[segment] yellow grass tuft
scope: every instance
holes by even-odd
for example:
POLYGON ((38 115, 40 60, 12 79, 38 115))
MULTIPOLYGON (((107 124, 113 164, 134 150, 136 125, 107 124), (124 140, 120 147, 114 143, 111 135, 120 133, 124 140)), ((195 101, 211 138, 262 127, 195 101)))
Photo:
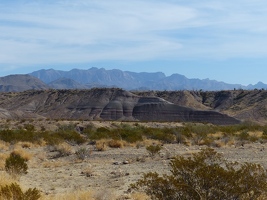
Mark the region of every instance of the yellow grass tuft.
POLYGON ((89 191, 76 191, 76 192, 64 194, 52 195, 43 196, 39 199, 42 200, 95 200, 95 198, 93 198, 93 192, 89 191))
POLYGON ((107 150, 107 147, 109 140, 105 139, 101 139, 101 140, 96 141, 96 150, 99 151, 103 151, 107 150))
POLYGON ((121 140, 112 140, 108 141, 108 146, 112 148, 123 148, 125 144, 125 142, 121 140))
POLYGON ((61 143, 55 146, 55 150, 59 152, 61 156, 67 156, 72 154, 73 152, 72 146, 67 143, 63 142, 65 143, 61 143))
POLYGON ((19 142, 17 143, 16 143, 14 148, 20 148, 29 149, 35 147, 35 144, 34 144, 30 142, 19 142))
POLYGON ((0 150, 5 150, 6 152, 9 148, 10 144, 1 140, 0 141, 0 150))
POLYGON ((131 194, 131 199, 136 200, 151 200, 149 199, 151 198, 144 193, 139 192, 131 194))
POLYGON ((65 161, 54 161, 53 163, 53 159, 52 161, 46 161, 42 163, 43 167, 46 168, 55 168, 64 166, 68 163, 65 161))
POLYGON ((161 141, 157 140, 149 139, 145 139, 142 141, 140 141, 136 143, 136 147, 138 148, 154 145, 161 145, 162 144, 161 141))
POLYGON ((4 170, 5 168, 5 161, 7 157, 8 159, 9 154, 5 153, 0 153, 0 170, 4 170))
POLYGON ((3 185, 1 186, 6 185, 11 185, 9 184, 14 183, 17 181, 14 179, 9 175, 5 172, 0 172, 0 185, 3 185))
POLYGON ((28 161, 33 157, 33 155, 24 149, 20 147, 18 147, 14 149, 13 152, 18 155, 19 155, 23 158, 28 161))
POLYGON ((94 200, 115 200, 117 199, 114 193, 111 189, 104 188, 102 189, 98 190, 100 191, 95 191, 94 194, 94 200))
POLYGON ((220 140, 216 140, 212 142, 214 143, 212 145, 219 148, 222 147, 224 147, 226 145, 224 141, 220 140))
POLYGON ((252 131, 254 132, 249 132, 249 135, 252 137, 261 138, 263 134, 263 132, 261 131, 252 131))

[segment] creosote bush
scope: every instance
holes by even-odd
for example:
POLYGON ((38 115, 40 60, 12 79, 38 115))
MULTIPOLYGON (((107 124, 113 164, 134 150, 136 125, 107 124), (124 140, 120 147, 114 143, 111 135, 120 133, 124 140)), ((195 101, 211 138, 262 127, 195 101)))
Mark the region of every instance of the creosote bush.
POLYGON ((157 173, 150 172, 146 174, 134 184, 131 185, 131 189, 143 191, 153 199, 166 200, 180 199, 189 200, 236 200, 253 200, 266 195, 267 183, 267 179, 266 170, 261 165, 249 163, 239 164, 226 161, 221 155, 211 148, 207 148, 198 153, 193 154, 193 156, 188 158, 181 156, 175 157, 170 163, 171 170, 170 171, 170 175, 163 175, 161 176, 157 173))
POLYGON ((6 159, 5 164, 5 169, 7 173, 14 177, 17 177, 22 175, 23 174, 27 174, 28 167, 27 162, 28 161, 19 154, 15 152, 12 152, 8 158, 6 159))
POLYGON ((218 133, 226 134, 228 138, 230 137, 234 140, 238 140, 244 142, 254 142, 258 141, 263 142, 267 142, 267 126, 263 126, 250 122, 245 122, 237 125, 219 126, 209 124, 191 123, 183 123, 183 126, 172 127, 168 128, 163 126, 154 127, 156 126, 148 127, 137 124, 130 125, 126 123, 114 124, 110 127, 94 127, 93 123, 84 127, 82 133, 77 132, 77 123, 62 124, 58 123, 57 126, 58 128, 52 131, 38 128, 29 121, 26 123, 20 124, 14 129, 9 129, 8 126, 0 130, 0 140, 14 144, 18 142, 30 142, 34 144, 43 144, 44 142, 48 145, 57 145, 64 142, 67 142, 73 145, 79 145, 93 140, 94 141, 103 139, 117 141, 121 141, 132 144, 141 142, 146 139, 153 140, 157 140, 164 144, 167 143, 178 143, 188 145, 192 144, 213 146, 215 140, 221 140, 212 137, 218 133), (254 132, 259 132, 263 134, 256 137, 252 136, 254 132))
POLYGON ((150 145, 146 147, 146 149, 151 157, 154 158, 158 153, 159 155, 159 153, 162 148, 162 146, 160 145, 150 145))
POLYGON ((75 153, 76 157, 81 160, 85 160, 87 156, 88 157, 89 157, 91 153, 91 150, 83 147, 81 148, 79 148, 75 153))

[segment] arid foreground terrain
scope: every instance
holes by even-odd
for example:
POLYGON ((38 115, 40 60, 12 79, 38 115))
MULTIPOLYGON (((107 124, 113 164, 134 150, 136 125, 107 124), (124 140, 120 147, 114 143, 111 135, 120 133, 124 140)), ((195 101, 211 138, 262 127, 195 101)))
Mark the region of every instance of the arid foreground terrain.
POLYGON ((84 142, 78 144, 71 140, 66 140, 55 144, 42 140, 36 140, 36 142, 14 141, 9 143, 2 141, 0 143, 0 161, 1 175, 0 184, 7 183, 16 181, 24 190, 31 188, 36 188, 41 191, 42 199, 149 199, 145 194, 133 192, 129 190, 130 183, 134 183, 141 177, 143 173, 149 172, 168 173, 170 168, 168 164, 171 158, 177 155, 189 156, 208 146, 223 154, 226 159, 230 161, 237 161, 241 163, 248 162, 258 163, 267 168, 267 145, 263 136, 264 132, 254 127, 254 131, 248 130, 248 127, 239 127, 242 132, 227 135, 218 130, 215 132, 209 128, 213 125, 170 123, 161 123, 99 122, 95 121, 91 122, 71 121, 3 121, 1 124, 2 130, 1 135, 7 126, 11 129, 20 128, 29 131, 31 127, 37 132, 45 129, 47 131, 55 131, 60 127, 74 127, 76 132, 78 132, 77 127, 89 127, 95 130, 101 130, 104 132, 115 127, 149 127, 144 131, 161 129, 172 130, 181 130, 177 128, 185 126, 191 130, 190 137, 186 137, 176 133, 176 138, 171 142, 166 142, 166 138, 159 140, 148 138, 143 136, 142 140, 134 142, 127 142, 123 140, 105 139, 94 140, 88 139, 84 142), (5 160, 12 151, 18 152, 23 157, 27 159, 28 167, 28 173, 17 177, 11 177, 5 170, 5 160), (158 144, 163 146, 158 155, 151 156, 146 149, 146 146, 158 144), (204 129, 195 135, 194 131, 204 129), (244 135, 244 129, 248 131, 244 135), (208 132, 204 136, 202 132, 208 132))

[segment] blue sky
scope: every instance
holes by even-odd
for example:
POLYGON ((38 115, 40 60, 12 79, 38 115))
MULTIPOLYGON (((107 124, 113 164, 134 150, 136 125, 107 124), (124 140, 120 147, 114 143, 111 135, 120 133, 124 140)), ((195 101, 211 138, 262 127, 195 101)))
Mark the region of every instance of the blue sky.
POLYGON ((52 68, 60 70, 69 70, 74 68, 87 69, 94 67, 139 72, 143 71, 152 72, 161 71, 168 75, 175 73, 183 74, 189 78, 214 79, 230 83, 253 84, 261 81, 267 84, 267 1, 261 0, 200 0, 183 1, 178 0, 69 0, 0 0, 0 77, 10 74, 27 73, 41 69, 47 69, 52 68))

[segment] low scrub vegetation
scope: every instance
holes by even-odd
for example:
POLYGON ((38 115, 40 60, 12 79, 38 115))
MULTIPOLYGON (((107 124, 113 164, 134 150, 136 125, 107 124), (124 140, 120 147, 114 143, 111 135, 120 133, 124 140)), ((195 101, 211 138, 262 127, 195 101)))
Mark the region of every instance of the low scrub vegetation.
POLYGON ((27 161, 25 158, 21 157, 21 155, 15 152, 12 152, 8 158, 6 159, 5 164, 5 169, 7 173, 11 175, 11 176, 15 178, 27 173, 28 168, 27 161))
POLYGON ((0 199, 5 200, 38 200, 41 196, 40 191, 35 188, 31 188, 24 192, 22 190, 20 186, 16 183, 11 183, 13 184, 2 186, 0 186, 0 199))
POLYGON ((132 144, 139 143, 145 140, 156 140, 162 143, 178 143, 188 145, 197 145, 218 146, 230 144, 234 141, 249 142, 257 142, 255 141, 263 142, 267 141, 267 126, 263 126, 249 122, 245 122, 241 124, 228 126, 219 126, 207 124, 189 123, 184 123, 183 126, 171 127, 166 127, 161 128, 157 127, 151 127, 143 126, 138 123, 129 126, 127 123, 115 124, 111 127, 101 127, 97 128, 89 123, 81 129, 77 130, 77 124, 73 123, 63 125, 59 124, 57 129, 52 131, 37 129, 30 121, 21 126, 17 126, 17 129, 0 129, 0 140, 9 143, 14 144, 19 142, 39 144, 56 145, 65 142, 75 145, 83 144, 89 141, 108 140, 114 143, 110 142, 110 146, 121 148, 126 143, 132 144), (261 133, 256 135, 252 133, 256 132, 261 133))
POLYGON ((160 150, 162 149, 161 145, 150 145, 146 147, 146 149, 151 157, 154 158, 158 153, 159 155, 160 150))
POLYGON ((88 158, 91 154, 91 149, 89 149, 82 147, 83 148, 79 148, 75 153, 76 157, 81 160, 85 160, 87 156, 88 158))
POLYGON ((170 165, 171 168, 170 175, 165 174, 161 176, 156 172, 152 172, 144 174, 143 178, 139 180, 130 187, 135 190, 139 190, 144 192, 153 199, 166 200, 180 199, 195 200, 208 200, 243 199, 241 200, 250 199, 256 199, 266 194, 267 186, 267 177, 266 170, 261 165, 249 163, 242 164, 234 163, 226 161, 223 157, 211 148, 207 148, 198 153, 196 153, 191 157, 178 156, 171 160, 170 165))
MULTIPOLYGON (((241 164, 228 162, 212 148, 219 148, 225 146, 245 146, 246 143, 255 142, 259 145, 267 143, 267 127, 248 122, 242 124, 229 126, 217 126, 209 124, 189 123, 180 123, 175 127, 168 123, 152 123, 148 125, 144 123, 118 122, 99 122, 95 124, 88 122, 74 122, 43 120, 47 125, 38 126, 32 121, 23 120, 11 128, 7 125, 0 128, 0 167, 6 175, 12 178, 13 182, 0 183, 0 199, 25 199, 34 200, 40 198, 40 190, 34 189, 22 190, 17 183, 20 177, 28 172, 28 165, 35 170, 29 170, 29 174, 19 180, 27 179, 39 167, 48 168, 49 172, 53 169, 58 170, 61 166, 66 168, 65 174, 60 171, 59 175, 64 174, 63 179, 67 180, 71 177, 82 176, 87 179, 99 178, 96 166, 88 164, 106 154, 110 155, 114 152, 123 155, 112 164, 115 174, 121 174, 115 179, 121 181, 120 176, 128 176, 133 175, 125 170, 125 166, 143 162, 160 163, 162 168, 169 165, 171 170, 164 174, 160 174, 152 172, 144 174, 142 178, 130 187, 136 195, 135 199, 206 199, 266 199, 267 179, 266 172, 261 165, 248 163, 241 164), (132 152, 125 155, 121 153, 121 148, 128 150, 128 146, 141 153, 132 152), (77 165, 78 172, 73 172, 65 165, 77 165), (180 148, 186 149, 184 156, 176 156, 180 148), (197 153, 200 147, 187 147, 191 145, 203 145, 201 152, 197 153), (55 127, 50 130, 49 125, 55 127), (182 144, 177 146, 168 144, 182 144), (38 151, 32 150, 39 147, 38 151), (158 155, 157 159, 151 159, 158 155), (111 151, 105 153, 106 149, 111 151), (82 165, 86 167, 78 168, 82 165)), ((96 195, 89 191, 80 192, 78 196, 73 193, 51 196, 44 195, 41 199, 71 199, 77 197, 84 199, 101 199, 103 194, 96 195)), ((47 189, 55 193, 57 185, 47 189)), ((265 147, 260 147, 258 152, 263 152, 265 147)))

